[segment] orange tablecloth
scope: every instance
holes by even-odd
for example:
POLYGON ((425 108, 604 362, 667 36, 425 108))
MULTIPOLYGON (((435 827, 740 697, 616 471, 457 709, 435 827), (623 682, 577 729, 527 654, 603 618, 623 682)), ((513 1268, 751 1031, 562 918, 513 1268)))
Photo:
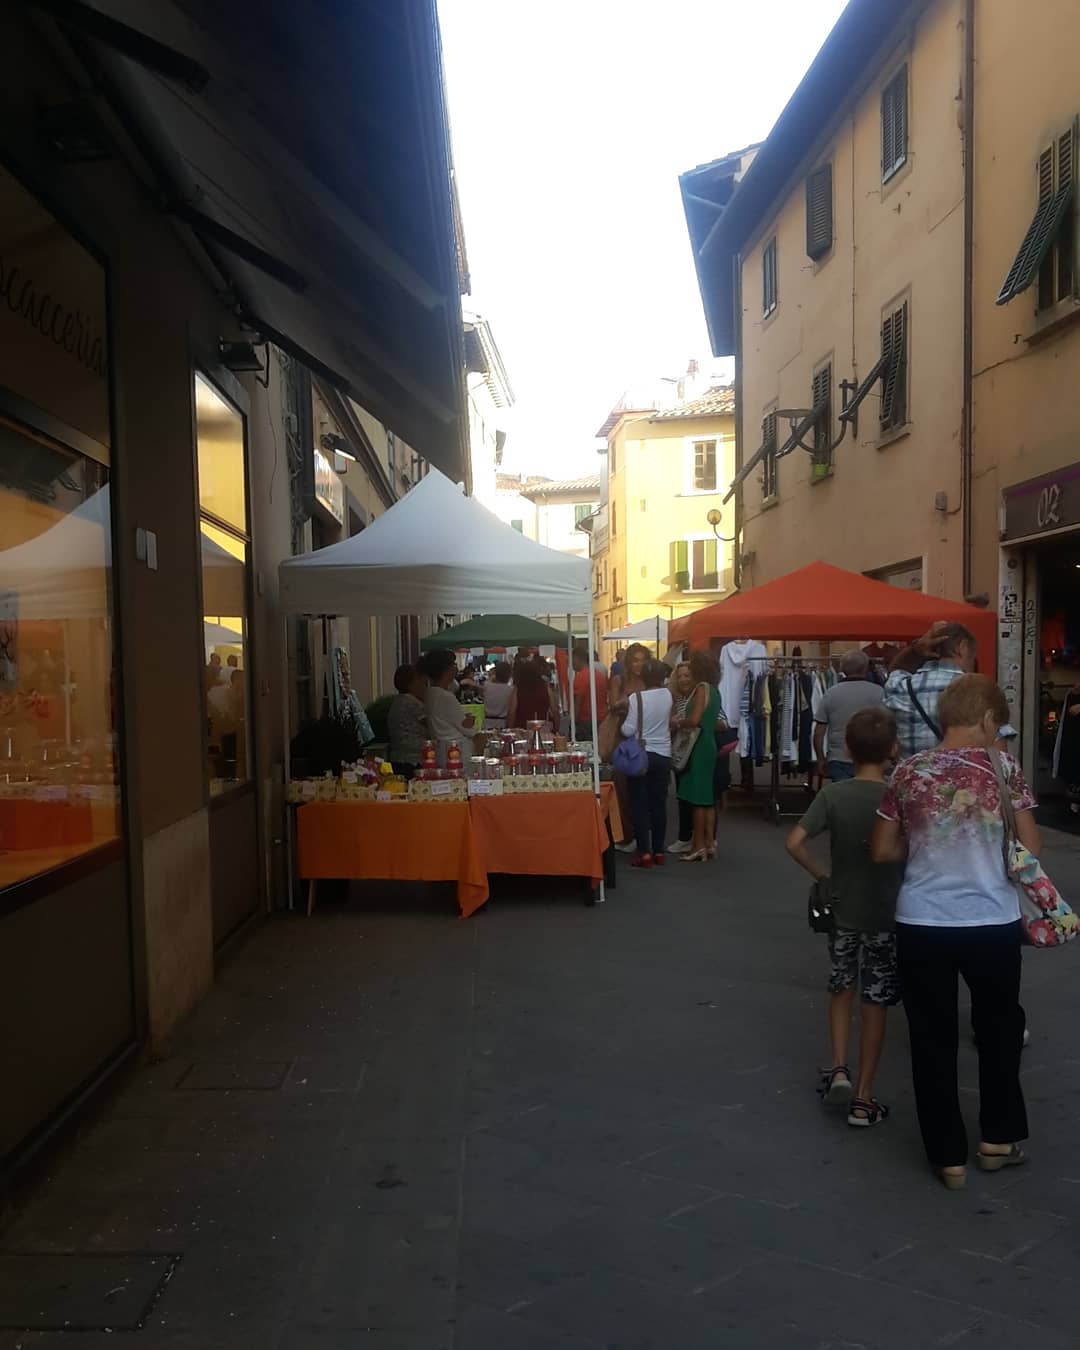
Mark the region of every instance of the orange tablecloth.
POLYGON ((614 783, 610 780, 600 783, 601 793, 601 808, 604 819, 610 821, 612 834, 612 838, 617 841, 621 838, 623 829, 619 805, 614 783))
POLYGON ((472 798, 469 803, 415 803, 313 802, 297 810, 298 876, 307 881, 323 879, 457 881, 460 912, 469 917, 488 900, 488 872, 545 875, 581 875, 598 883, 603 875, 601 856, 609 844, 605 824, 609 811, 615 827, 619 810, 612 783, 603 783, 600 807, 586 792, 472 798))
POLYGON ((590 792, 559 793, 473 798, 470 803, 478 853, 486 873, 583 876, 598 884, 603 874, 602 855, 608 844, 603 814, 590 792))
POLYGON ((370 803, 345 801, 308 803, 297 811, 297 849, 299 874, 303 880, 323 879, 457 881, 460 911, 467 916, 484 904, 489 896, 486 872, 477 852, 469 803, 370 803))

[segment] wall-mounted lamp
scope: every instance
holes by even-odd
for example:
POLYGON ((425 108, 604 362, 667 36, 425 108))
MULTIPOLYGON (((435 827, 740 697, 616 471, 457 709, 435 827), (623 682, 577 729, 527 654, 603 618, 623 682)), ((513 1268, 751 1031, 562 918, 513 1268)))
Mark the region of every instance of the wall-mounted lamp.
POLYGON ((350 446, 349 442, 341 436, 333 433, 324 433, 320 438, 320 445, 323 450, 351 462, 357 462, 358 458, 350 446))
POLYGON ((264 364, 251 341, 229 341, 219 338, 219 357, 223 365, 234 373, 246 373, 255 372, 262 374, 264 370, 264 364))
POLYGON ((718 532, 718 527, 722 520, 722 513, 714 507, 707 514, 706 519, 718 541, 725 542, 735 542, 736 536, 729 537, 721 536, 718 532))

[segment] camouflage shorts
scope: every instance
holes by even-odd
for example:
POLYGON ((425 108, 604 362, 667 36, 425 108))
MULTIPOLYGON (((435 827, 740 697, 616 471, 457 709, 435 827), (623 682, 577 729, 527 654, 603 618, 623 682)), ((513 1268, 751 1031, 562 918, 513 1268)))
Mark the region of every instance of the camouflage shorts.
POLYGON ((832 994, 844 993, 859 984, 863 1002, 891 1006, 900 1002, 895 937, 893 933, 867 933, 839 928, 829 939, 831 964, 828 992, 832 994))

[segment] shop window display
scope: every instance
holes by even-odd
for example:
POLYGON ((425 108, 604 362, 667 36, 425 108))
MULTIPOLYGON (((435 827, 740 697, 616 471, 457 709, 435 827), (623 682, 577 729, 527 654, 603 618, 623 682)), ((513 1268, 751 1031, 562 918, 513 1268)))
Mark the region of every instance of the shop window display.
POLYGON ((14 421, 0 417, 0 635, 0 889, 59 867, 120 837, 121 827, 112 582, 111 513, 108 468, 14 421))
POLYGON ((244 430, 243 418, 204 378, 196 376, 195 382, 204 634, 204 670, 208 777, 211 795, 217 795, 250 779, 248 639, 248 572, 250 541, 248 536, 244 430))

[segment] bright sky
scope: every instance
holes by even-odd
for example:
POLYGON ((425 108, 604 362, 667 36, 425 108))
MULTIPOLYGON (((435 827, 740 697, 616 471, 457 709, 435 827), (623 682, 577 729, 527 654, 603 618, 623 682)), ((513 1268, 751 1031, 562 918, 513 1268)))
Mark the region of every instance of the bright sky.
POLYGON ((562 478, 597 471, 594 434, 625 387, 683 373, 691 355, 708 371, 720 366, 709 350, 677 182, 678 173, 764 137, 845 5, 843 0, 547 0, 439 0, 455 157, 472 283, 470 307, 490 321, 517 399, 507 445, 507 466, 562 478))

